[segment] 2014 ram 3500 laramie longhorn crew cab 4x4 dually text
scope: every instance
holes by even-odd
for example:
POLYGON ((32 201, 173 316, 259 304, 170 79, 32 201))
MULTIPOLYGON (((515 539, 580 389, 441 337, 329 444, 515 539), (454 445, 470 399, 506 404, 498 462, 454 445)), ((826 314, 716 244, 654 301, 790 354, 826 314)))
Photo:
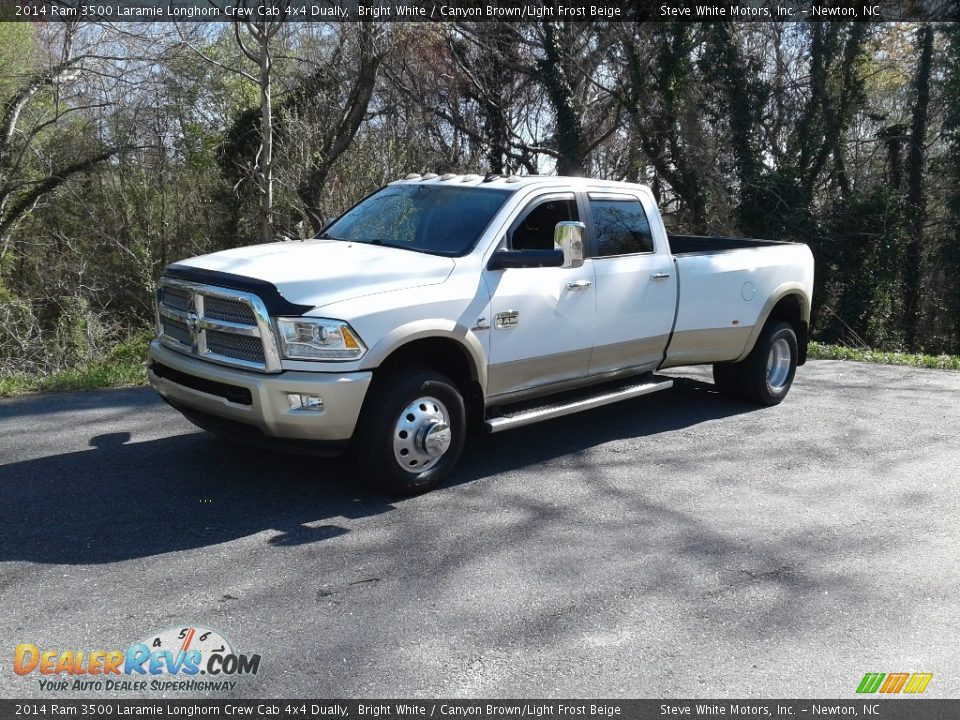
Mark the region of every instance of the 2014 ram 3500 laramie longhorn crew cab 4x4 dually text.
POLYGON ((334 220, 314 239, 237 248, 178 262, 165 269, 157 294, 158 338, 150 345, 149 380, 163 398, 197 425, 215 433, 317 453, 339 452, 351 445, 362 476, 390 492, 415 493, 434 487, 451 471, 461 453, 469 427, 499 431, 668 388, 673 382, 653 372, 673 366, 711 363, 719 391, 764 405, 778 404, 788 392, 797 366, 805 362, 814 262, 806 245, 748 239, 668 235, 650 191, 643 186, 578 178, 414 175, 380 189, 334 220))

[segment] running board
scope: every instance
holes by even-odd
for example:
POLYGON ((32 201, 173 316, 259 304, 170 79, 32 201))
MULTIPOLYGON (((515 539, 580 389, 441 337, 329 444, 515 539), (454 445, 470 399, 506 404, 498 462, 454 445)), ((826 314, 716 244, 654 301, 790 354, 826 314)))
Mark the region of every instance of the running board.
POLYGON ((656 378, 623 386, 613 390, 607 390, 591 396, 581 397, 574 401, 563 403, 556 403, 514 411, 495 418, 485 420, 484 427, 486 432, 493 433, 579 412, 667 389, 673 386, 673 379, 656 378))

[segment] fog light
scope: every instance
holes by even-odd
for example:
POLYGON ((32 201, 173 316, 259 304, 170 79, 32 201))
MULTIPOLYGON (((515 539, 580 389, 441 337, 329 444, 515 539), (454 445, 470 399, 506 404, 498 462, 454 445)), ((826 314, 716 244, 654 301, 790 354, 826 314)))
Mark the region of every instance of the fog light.
POLYGON ((323 400, 320 396, 303 394, 288 393, 288 403, 291 410, 301 410, 322 412, 324 408, 323 400))

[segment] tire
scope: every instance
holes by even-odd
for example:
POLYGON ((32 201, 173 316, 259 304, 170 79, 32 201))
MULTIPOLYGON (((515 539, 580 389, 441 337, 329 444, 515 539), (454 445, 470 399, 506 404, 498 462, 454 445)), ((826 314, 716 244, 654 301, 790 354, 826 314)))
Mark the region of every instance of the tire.
POLYGON ((353 451, 355 461, 365 482, 391 495, 415 495, 433 489, 447 477, 461 455, 466 433, 466 413, 464 399, 455 384, 445 376, 429 370, 411 369, 380 378, 376 381, 364 405, 354 438, 353 451))
POLYGON ((737 398, 741 397, 740 365, 735 363, 718 363, 713 365, 713 376, 714 384, 717 390, 721 395, 732 398, 737 398))
POLYGON ((787 395, 794 379, 799 354, 797 338, 793 326, 786 322, 779 322, 764 328, 753 350, 741 364, 739 369, 741 393, 744 398, 761 405, 770 406, 779 404, 787 395))

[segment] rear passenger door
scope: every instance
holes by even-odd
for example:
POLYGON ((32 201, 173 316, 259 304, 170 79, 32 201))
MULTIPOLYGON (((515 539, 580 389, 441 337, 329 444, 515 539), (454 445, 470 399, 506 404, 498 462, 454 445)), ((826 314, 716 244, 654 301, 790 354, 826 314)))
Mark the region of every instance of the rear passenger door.
POLYGON ((590 374, 629 369, 640 371, 653 370, 660 364, 673 324, 677 295, 677 277, 663 228, 652 202, 641 193, 631 194, 589 192, 587 196, 588 214, 588 246, 596 280, 596 331, 590 365, 590 374), (651 218, 659 225, 651 228, 651 218))

